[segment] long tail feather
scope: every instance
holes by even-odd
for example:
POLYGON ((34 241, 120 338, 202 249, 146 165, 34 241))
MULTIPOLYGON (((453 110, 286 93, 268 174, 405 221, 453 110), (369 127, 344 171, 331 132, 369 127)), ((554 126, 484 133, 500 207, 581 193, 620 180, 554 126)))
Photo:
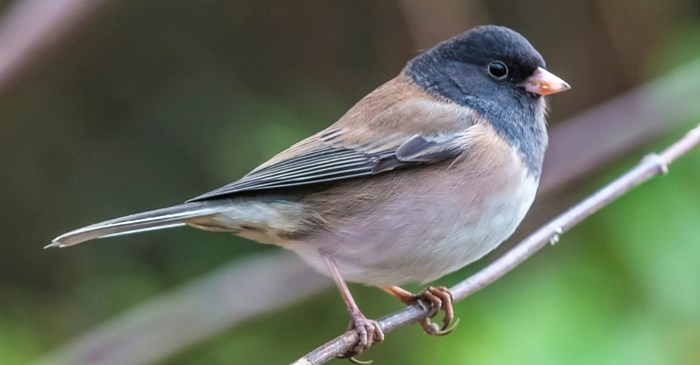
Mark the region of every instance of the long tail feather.
POLYGON ((215 214, 221 211, 222 205, 211 202, 197 202, 195 203, 188 203, 131 215, 102 222, 71 231, 57 237, 48 245, 44 248, 71 246, 93 239, 136 233, 153 230, 164 229, 185 225, 184 220, 193 218, 206 216, 215 214))

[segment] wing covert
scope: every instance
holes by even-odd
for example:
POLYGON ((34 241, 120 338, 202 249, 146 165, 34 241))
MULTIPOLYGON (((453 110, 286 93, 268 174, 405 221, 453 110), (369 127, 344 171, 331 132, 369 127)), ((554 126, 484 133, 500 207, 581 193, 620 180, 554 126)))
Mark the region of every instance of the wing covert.
POLYGON ((293 155, 257 169, 237 181, 189 200, 189 202, 218 198, 235 193, 314 184, 355 178, 377 174, 412 165, 434 163, 459 156, 463 149, 454 143, 458 136, 454 135, 425 136, 417 135, 398 143, 388 144, 396 146, 376 152, 368 153, 356 148, 346 148, 329 145, 320 140, 312 146, 316 148, 307 148, 293 155))

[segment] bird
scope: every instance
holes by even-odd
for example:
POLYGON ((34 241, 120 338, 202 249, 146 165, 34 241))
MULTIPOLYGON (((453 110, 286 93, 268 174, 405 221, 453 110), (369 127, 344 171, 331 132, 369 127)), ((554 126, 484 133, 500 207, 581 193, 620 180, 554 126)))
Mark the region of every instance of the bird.
POLYGON ((448 334, 453 317, 452 294, 446 287, 428 287, 417 295, 400 288, 400 284, 432 282, 481 258, 511 236, 532 205, 538 187, 548 138, 546 130, 547 96, 571 89, 568 83, 547 70, 544 59, 525 37, 513 30, 499 25, 482 25, 466 31, 440 43, 408 61, 398 75, 365 96, 329 127, 289 147, 236 181, 176 205, 101 222, 60 235, 46 247, 67 247, 94 239, 181 226, 232 234, 265 244, 273 244, 297 253, 305 263, 334 280, 350 316, 350 327, 357 332, 358 342, 343 356, 351 359, 385 337, 376 321, 366 318, 351 295, 347 281, 378 287, 407 304, 418 303, 428 314, 420 323, 426 333, 436 335, 448 334), (442 310, 445 316, 440 327, 429 319, 442 310))

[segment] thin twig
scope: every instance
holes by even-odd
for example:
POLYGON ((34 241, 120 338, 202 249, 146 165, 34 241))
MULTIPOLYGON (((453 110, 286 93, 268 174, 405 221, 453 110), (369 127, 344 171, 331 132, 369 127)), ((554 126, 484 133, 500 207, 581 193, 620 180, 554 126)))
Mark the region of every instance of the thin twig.
MULTIPOLYGON (((548 244, 559 241, 559 236, 627 192, 655 176, 667 173, 668 165, 700 143, 700 124, 660 154, 649 154, 635 167, 598 191, 555 218, 522 241, 507 253, 480 271, 451 288, 456 301, 463 299, 498 279, 548 244)), ((348 351, 357 340, 356 332, 349 331, 314 350, 291 365, 316 365, 323 364, 348 351)), ((415 304, 379 320, 378 324, 386 334, 399 327, 423 318, 426 314, 415 304)))

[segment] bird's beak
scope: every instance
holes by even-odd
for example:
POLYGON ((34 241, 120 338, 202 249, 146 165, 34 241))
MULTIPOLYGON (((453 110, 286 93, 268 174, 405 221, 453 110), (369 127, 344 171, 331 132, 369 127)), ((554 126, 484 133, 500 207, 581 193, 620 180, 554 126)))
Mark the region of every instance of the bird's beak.
POLYGON ((528 78, 521 84, 525 89, 527 91, 531 93, 544 96, 569 90, 571 86, 560 78, 541 67, 538 67, 532 76, 528 78))

